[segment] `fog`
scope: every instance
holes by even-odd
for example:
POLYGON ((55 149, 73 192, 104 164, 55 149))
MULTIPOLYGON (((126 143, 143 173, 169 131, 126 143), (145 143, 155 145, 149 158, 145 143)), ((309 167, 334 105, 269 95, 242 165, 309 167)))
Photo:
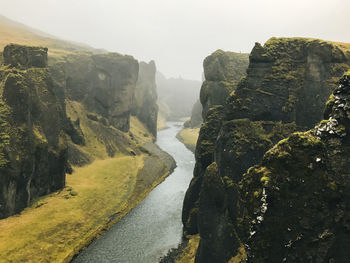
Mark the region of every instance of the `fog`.
POLYGON ((255 42, 263 43, 272 36, 296 36, 311 37, 344 42, 350 42, 350 21, 349 16, 350 0, 123 0, 10 0, 0 0, 1 7, 0 13, 9 18, 46 32, 64 39, 81 42, 95 47, 132 55, 139 60, 147 61, 154 59, 159 70, 169 77, 179 77, 201 80, 202 72, 202 62, 205 57, 217 49, 229 50, 239 52, 250 52, 255 42))

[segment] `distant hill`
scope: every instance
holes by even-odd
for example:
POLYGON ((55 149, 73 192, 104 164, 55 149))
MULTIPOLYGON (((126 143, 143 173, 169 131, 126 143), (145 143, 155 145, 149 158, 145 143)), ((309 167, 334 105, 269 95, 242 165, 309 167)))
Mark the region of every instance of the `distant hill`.
POLYGON ((44 46, 49 48, 49 56, 55 56, 69 52, 80 51, 87 51, 95 53, 101 53, 106 51, 104 50, 95 49, 85 44, 64 40, 58 38, 49 34, 27 26, 9 19, 1 15, 0 16, 0 50, 2 50, 7 44, 12 43, 35 46, 44 46))

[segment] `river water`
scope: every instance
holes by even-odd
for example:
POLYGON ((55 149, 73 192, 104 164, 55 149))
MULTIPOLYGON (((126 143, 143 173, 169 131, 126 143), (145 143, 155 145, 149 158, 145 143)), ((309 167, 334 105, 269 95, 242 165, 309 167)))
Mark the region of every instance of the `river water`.
POLYGON ((182 127, 182 123, 176 122, 167 122, 169 128, 158 132, 157 144, 165 151, 172 155, 176 161, 177 167, 171 175, 167 177, 165 181, 159 185, 136 207, 132 210, 109 231, 96 240, 86 249, 79 254, 72 262, 77 263, 93 262, 96 263, 107 263, 111 262, 124 263, 154 263, 159 262, 159 258, 167 253, 169 249, 177 247, 181 241, 182 233, 181 213, 184 196, 191 179, 194 166, 194 155, 180 142, 175 137, 182 127))

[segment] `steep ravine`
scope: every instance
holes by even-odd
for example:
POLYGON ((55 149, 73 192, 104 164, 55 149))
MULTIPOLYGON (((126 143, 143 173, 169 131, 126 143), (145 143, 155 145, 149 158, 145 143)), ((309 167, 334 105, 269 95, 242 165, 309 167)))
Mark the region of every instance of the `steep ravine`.
POLYGON ((82 262, 117 262, 121 263, 134 262, 138 262, 153 263, 158 261, 160 257, 165 255, 169 249, 175 248, 181 243, 182 235, 181 213, 183 200, 186 189, 191 178, 194 164, 194 155, 180 142, 175 137, 182 127, 182 123, 168 122, 169 128, 158 132, 157 144, 164 150, 173 156, 176 161, 177 165, 173 173, 151 192, 144 201, 136 207, 109 231, 94 242, 76 258, 73 262, 77 263, 82 262))

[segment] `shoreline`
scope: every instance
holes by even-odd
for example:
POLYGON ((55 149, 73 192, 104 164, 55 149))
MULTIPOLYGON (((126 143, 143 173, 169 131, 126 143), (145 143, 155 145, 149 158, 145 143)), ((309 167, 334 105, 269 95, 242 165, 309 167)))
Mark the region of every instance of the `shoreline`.
POLYGON ((176 137, 180 142, 184 144, 187 149, 188 149, 193 153, 195 153, 196 145, 197 140, 199 135, 199 129, 201 128, 183 128, 177 133, 176 137))
MULTIPOLYGON (((102 235, 110 230, 114 226, 133 209, 147 197, 152 190, 160 184, 173 172, 176 167, 176 163, 169 154, 162 150, 156 145, 156 144, 152 143, 148 145, 153 145, 160 149, 162 154, 170 156, 172 160, 169 160, 168 167, 164 167, 164 173, 159 177, 152 183, 151 187, 147 188, 142 192, 138 195, 132 194, 130 200, 128 200, 126 204, 116 213, 111 216, 113 218, 104 225, 101 225, 97 232, 92 235, 90 240, 81 245, 71 254, 62 262, 69 263, 73 261, 79 254, 102 235), (174 162, 171 165, 170 162, 174 162)), ((144 161, 144 166, 139 170, 137 175, 135 188, 136 188, 138 183, 144 172, 143 171, 147 169, 144 161)), ((156 158, 161 156, 157 155, 153 155, 154 151, 153 154, 144 158, 144 159, 149 158, 156 158)), ((145 148, 149 151, 149 146, 145 148)), ((133 194, 135 192, 134 188, 133 194)))

